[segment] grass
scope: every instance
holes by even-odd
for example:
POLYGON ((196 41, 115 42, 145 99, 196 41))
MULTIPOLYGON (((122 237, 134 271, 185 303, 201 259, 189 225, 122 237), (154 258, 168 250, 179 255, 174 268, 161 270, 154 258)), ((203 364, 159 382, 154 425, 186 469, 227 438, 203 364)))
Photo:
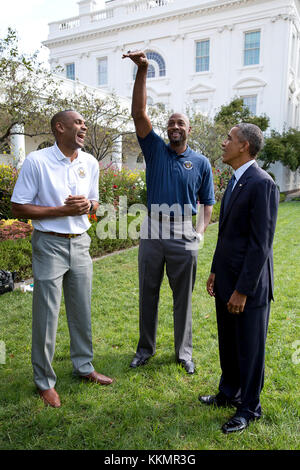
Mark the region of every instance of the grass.
POLYGON ((104 387, 83 383, 72 376, 72 368, 69 356, 69 337, 64 306, 62 302, 57 338, 54 366, 58 379, 56 387, 63 403, 60 409, 45 408, 33 386, 30 358, 31 338, 31 293, 11 292, 0 297, 0 338, 6 345, 6 363, 0 366, 1 379, 0 384, 1 403, 0 408, 0 449, 71 450, 87 449, 134 450, 299 450, 299 388, 300 354, 295 349, 296 341, 300 340, 299 325, 300 297, 300 244, 299 240, 300 210, 299 201, 280 204, 278 224, 274 244, 275 268, 275 301, 272 307, 267 345, 265 386, 262 394, 263 418, 241 434, 228 436, 221 433, 220 427, 234 412, 230 409, 212 409, 199 404, 198 395, 217 391, 219 376, 218 346, 214 305, 204 289, 217 236, 217 225, 209 226, 204 247, 199 253, 197 278, 193 299, 194 356, 198 372, 190 377, 174 361, 172 299, 166 278, 162 284, 156 355, 142 368, 135 370, 128 368, 138 341, 138 301, 137 248, 113 256, 102 258, 94 263, 94 276, 92 308, 94 355, 94 365, 97 370, 117 379, 111 387, 104 387))

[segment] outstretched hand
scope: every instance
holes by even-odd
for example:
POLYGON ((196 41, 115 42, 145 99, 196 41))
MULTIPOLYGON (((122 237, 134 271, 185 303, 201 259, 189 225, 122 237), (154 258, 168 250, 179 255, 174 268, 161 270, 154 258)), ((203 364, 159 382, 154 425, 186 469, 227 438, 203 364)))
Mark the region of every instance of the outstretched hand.
POLYGON ((130 58, 138 67, 146 67, 148 64, 148 60, 144 52, 140 51, 129 51, 125 54, 123 54, 122 59, 126 58, 130 58))

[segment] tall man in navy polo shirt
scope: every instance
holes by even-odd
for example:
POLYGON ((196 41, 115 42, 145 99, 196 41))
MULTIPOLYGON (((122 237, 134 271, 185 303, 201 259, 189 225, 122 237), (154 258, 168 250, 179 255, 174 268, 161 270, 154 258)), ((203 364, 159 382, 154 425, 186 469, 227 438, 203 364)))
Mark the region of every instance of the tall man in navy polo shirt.
POLYGON ((146 363, 149 358, 155 354, 159 293, 165 265, 170 285, 173 292, 174 312, 174 338, 176 359, 190 375, 194 373, 194 364, 192 358, 192 321, 191 298, 195 279, 199 242, 210 220, 214 201, 214 193, 211 167, 207 158, 191 150, 186 143, 191 130, 188 118, 182 114, 176 113, 169 118, 167 131, 170 143, 168 145, 153 131, 151 123, 146 111, 146 103, 147 97, 146 84, 148 60, 142 51, 129 52, 122 56, 130 58, 138 67, 133 93, 132 112, 138 140, 145 158, 146 164, 147 199, 149 215, 145 220, 142 228, 139 255, 140 311, 140 337, 136 354, 130 365, 132 367, 137 367, 146 363), (198 233, 192 226, 192 215, 197 214, 197 200, 204 206, 204 223, 198 233), (169 229, 169 236, 164 236, 166 222, 169 229))

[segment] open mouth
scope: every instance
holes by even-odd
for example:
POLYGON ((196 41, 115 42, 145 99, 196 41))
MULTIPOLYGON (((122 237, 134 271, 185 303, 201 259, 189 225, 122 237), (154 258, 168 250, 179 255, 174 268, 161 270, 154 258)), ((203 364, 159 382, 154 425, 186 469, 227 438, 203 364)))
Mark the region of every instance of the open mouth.
POLYGON ((79 133, 78 135, 77 133, 77 137, 79 141, 79 142, 83 144, 84 143, 85 135, 84 133, 79 133))
POLYGON ((178 132, 171 132, 170 135, 171 137, 177 139, 175 138, 180 138, 181 136, 182 135, 178 132))

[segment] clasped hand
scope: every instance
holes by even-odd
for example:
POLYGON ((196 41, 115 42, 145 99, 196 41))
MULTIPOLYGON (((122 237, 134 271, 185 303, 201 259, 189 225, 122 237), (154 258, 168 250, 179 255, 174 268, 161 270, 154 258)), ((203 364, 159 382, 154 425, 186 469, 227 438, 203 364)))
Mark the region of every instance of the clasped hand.
POLYGON ((64 202, 66 210, 66 215, 79 215, 88 214, 90 207, 90 202, 86 197, 82 195, 74 196, 70 195, 64 202))

